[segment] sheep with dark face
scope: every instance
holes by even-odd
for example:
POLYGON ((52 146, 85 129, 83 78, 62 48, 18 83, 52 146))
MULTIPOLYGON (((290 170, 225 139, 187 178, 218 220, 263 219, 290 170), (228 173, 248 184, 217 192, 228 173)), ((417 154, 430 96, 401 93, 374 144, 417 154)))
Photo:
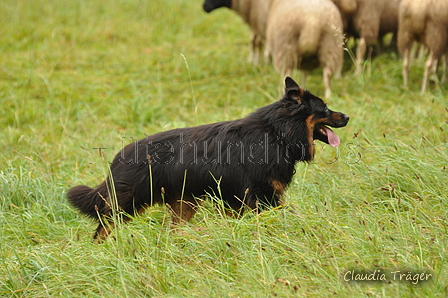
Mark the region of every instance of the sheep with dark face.
MULTIPOLYGON (((266 26, 268 15, 269 7, 271 0, 205 0, 203 4, 203 9, 208 13, 220 7, 226 7, 233 10, 240 15, 244 22, 248 24, 252 31, 251 44, 251 52, 249 60, 255 64, 258 64, 264 48, 266 36, 266 26)), ((265 53, 265 54, 266 61, 269 53, 265 53)))
POLYGON ((398 47, 404 57, 403 64, 403 76, 404 84, 407 85, 408 81, 410 52, 414 42, 419 42, 429 49, 429 57, 425 64, 423 80, 421 89, 422 93, 427 89, 429 75, 436 72, 439 59, 444 56, 448 55, 448 0, 403 0, 400 5, 399 12, 398 47))
POLYGON ((398 8, 401 0, 332 0, 340 10, 344 24, 344 28, 348 35, 359 39, 356 51, 356 73, 361 73, 361 65, 366 52, 367 46, 381 40, 384 35, 391 32, 396 34, 398 27, 398 8))
POLYGON ((340 74, 343 62, 343 26, 341 16, 336 6, 330 0, 273 0, 269 14, 267 29, 267 38, 268 50, 272 56, 274 66, 278 72, 285 76, 289 76, 295 67, 303 72, 303 78, 302 86, 305 83, 306 75, 308 71, 320 66, 323 68, 323 78, 325 89, 325 98, 330 97, 331 93, 330 81, 332 76, 337 76, 340 74))

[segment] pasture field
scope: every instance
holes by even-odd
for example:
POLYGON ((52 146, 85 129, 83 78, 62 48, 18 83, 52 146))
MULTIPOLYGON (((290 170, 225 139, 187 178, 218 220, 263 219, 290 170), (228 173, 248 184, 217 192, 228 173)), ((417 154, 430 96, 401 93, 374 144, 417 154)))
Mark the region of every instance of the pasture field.
MULTIPOLYGON (((408 88, 402 85, 400 57, 392 50, 366 61, 362 75, 356 76, 348 50, 342 77, 333 82, 333 98, 326 100, 330 109, 348 114, 351 118, 347 127, 335 130, 343 142, 337 151, 318 142, 315 162, 299 165, 285 199, 299 214, 282 209, 270 210, 257 215, 249 213, 238 219, 223 217, 208 202, 189 223, 179 227, 177 231, 170 230, 166 208, 154 207, 128 224, 119 226, 113 236, 98 246, 90 240, 96 225, 78 213, 65 199, 66 189, 79 184, 98 185, 107 175, 108 164, 123 145, 159 131, 239 118, 279 98, 281 78, 269 65, 253 66, 247 62, 249 51, 249 30, 233 12, 223 9, 208 14, 202 12, 202 0, 145 1, 141 0, 2 0, 0 4, 0 225, 0 297, 406 297, 448 297, 448 110, 447 85, 431 84, 430 91, 420 96, 423 60, 413 61, 408 88), (364 275, 375 281, 352 281, 364 275)), ((320 69, 308 77, 307 89, 317 95, 324 95, 320 69)), ((293 76, 300 83, 299 73, 293 76)))

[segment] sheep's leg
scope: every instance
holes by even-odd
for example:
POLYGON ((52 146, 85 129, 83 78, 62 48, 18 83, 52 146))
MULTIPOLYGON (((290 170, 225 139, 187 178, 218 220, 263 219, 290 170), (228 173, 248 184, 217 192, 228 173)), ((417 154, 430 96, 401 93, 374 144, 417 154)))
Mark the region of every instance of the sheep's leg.
POLYGON ((441 82, 443 85, 446 81, 446 76, 447 64, 447 60, 446 62, 448 54, 448 53, 442 56, 442 75, 441 82))
POLYGON ((256 34, 252 32, 251 35, 251 44, 250 51, 249 55, 248 60, 250 63, 254 63, 255 59, 255 44, 256 34))
POLYGON ((409 68, 410 58, 410 48, 406 48, 404 53, 403 62, 402 77, 403 75, 403 83, 406 87, 408 83, 409 68))
POLYGON ((323 70, 323 78, 325 90, 325 97, 326 99, 330 98, 331 94, 331 70, 326 65, 323 70))
POLYGON ((416 60, 423 60, 425 56, 426 58, 427 52, 427 48, 423 44, 419 44, 417 50, 417 54, 414 56, 418 59, 416 60))
POLYGON ((264 46, 264 42, 263 38, 259 35, 255 33, 252 33, 251 40, 251 52, 249 57, 249 61, 253 63, 254 65, 258 65, 260 61, 260 58, 263 46, 264 46))
POLYGON ((270 64, 271 60, 272 60, 272 56, 270 50, 268 46, 266 46, 264 52, 264 61, 266 65, 270 64))
POLYGON ((426 91, 428 83, 430 73, 432 72, 434 68, 434 64, 437 62, 435 58, 434 60, 434 55, 433 51, 431 51, 428 59, 425 64, 424 75, 422 85, 421 93, 423 93, 426 91))
POLYGON ((367 47, 365 38, 363 37, 362 36, 359 40, 357 47, 356 56, 356 74, 360 74, 362 69, 362 64, 366 50, 367 47))
POLYGON ((377 45, 376 47, 377 53, 376 53, 378 56, 382 54, 384 50, 385 47, 384 42, 384 36, 380 36, 378 39, 377 45))
POLYGON ((430 73, 430 77, 432 77, 432 81, 433 79, 435 83, 438 88, 439 84, 438 86, 439 82, 437 74, 437 70, 439 65, 439 59, 434 59, 434 60, 431 66, 430 73))
POLYGON ((302 71, 302 84, 301 86, 302 88, 306 88, 306 81, 308 73, 308 71, 302 71))

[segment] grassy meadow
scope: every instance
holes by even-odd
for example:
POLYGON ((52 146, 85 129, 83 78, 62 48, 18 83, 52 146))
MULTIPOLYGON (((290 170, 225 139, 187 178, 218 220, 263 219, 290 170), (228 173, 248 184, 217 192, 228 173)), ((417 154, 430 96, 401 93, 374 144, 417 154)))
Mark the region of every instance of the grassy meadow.
MULTIPOLYGON (((365 62, 362 74, 356 77, 348 50, 342 77, 333 81, 333 96, 327 102, 330 109, 348 114, 351 118, 347 127, 335 130, 342 141, 338 151, 318 142, 315 162, 299 165, 285 198, 298 214, 281 209, 270 210, 258 215, 248 213, 238 219, 224 217, 207 203, 190 222, 174 231, 169 228, 169 215, 165 208, 154 207, 128 224, 118 226, 113 236, 100 245, 93 244, 91 237, 96 226, 70 206, 65 197, 67 189, 78 184, 97 185, 106 177, 109 163, 123 145, 159 131, 239 118, 279 98, 281 78, 270 65, 254 66, 248 63, 250 31, 237 15, 224 8, 208 14, 202 11, 202 1, 84 0, 5 0, 0 2, 0 150, 0 297, 385 297, 448 297, 448 108, 447 85, 432 84, 426 94, 420 95, 423 59, 413 61, 408 88, 402 85, 400 56, 390 50, 365 62), (362 273, 373 274, 377 280, 384 274, 385 281, 350 281, 362 273)), ((324 93, 320 69, 308 76, 307 89, 320 97, 324 93)), ((301 83, 298 73, 293 76, 301 83)))

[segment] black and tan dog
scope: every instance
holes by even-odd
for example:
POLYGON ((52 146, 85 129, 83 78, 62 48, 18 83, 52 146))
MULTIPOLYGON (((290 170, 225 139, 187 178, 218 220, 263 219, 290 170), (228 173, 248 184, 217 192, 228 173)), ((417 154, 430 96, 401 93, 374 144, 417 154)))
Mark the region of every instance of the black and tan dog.
POLYGON ((110 233, 113 204, 112 198, 116 198, 117 209, 127 221, 131 215, 140 213, 148 206, 164 203, 171 208, 174 222, 192 219, 198 205, 197 198, 207 193, 214 194, 224 201, 227 207, 240 213, 246 207, 253 209, 281 204, 281 197, 293 177, 296 161, 312 161, 314 154, 314 143, 316 139, 335 147, 340 144, 340 140, 329 127, 344 127, 350 119, 347 115, 329 110, 322 100, 297 85, 295 81, 287 77, 284 97, 276 102, 261 108, 245 118, 194 127, 176 129, 152 135, 128 145, 116 155, 110 167, 111 176, 94 189, 84 185, 71 188, 67 194, 69 201, 83 213, 93 218, 102 219, 94 235, 94 239, 102 239, 110 233))

